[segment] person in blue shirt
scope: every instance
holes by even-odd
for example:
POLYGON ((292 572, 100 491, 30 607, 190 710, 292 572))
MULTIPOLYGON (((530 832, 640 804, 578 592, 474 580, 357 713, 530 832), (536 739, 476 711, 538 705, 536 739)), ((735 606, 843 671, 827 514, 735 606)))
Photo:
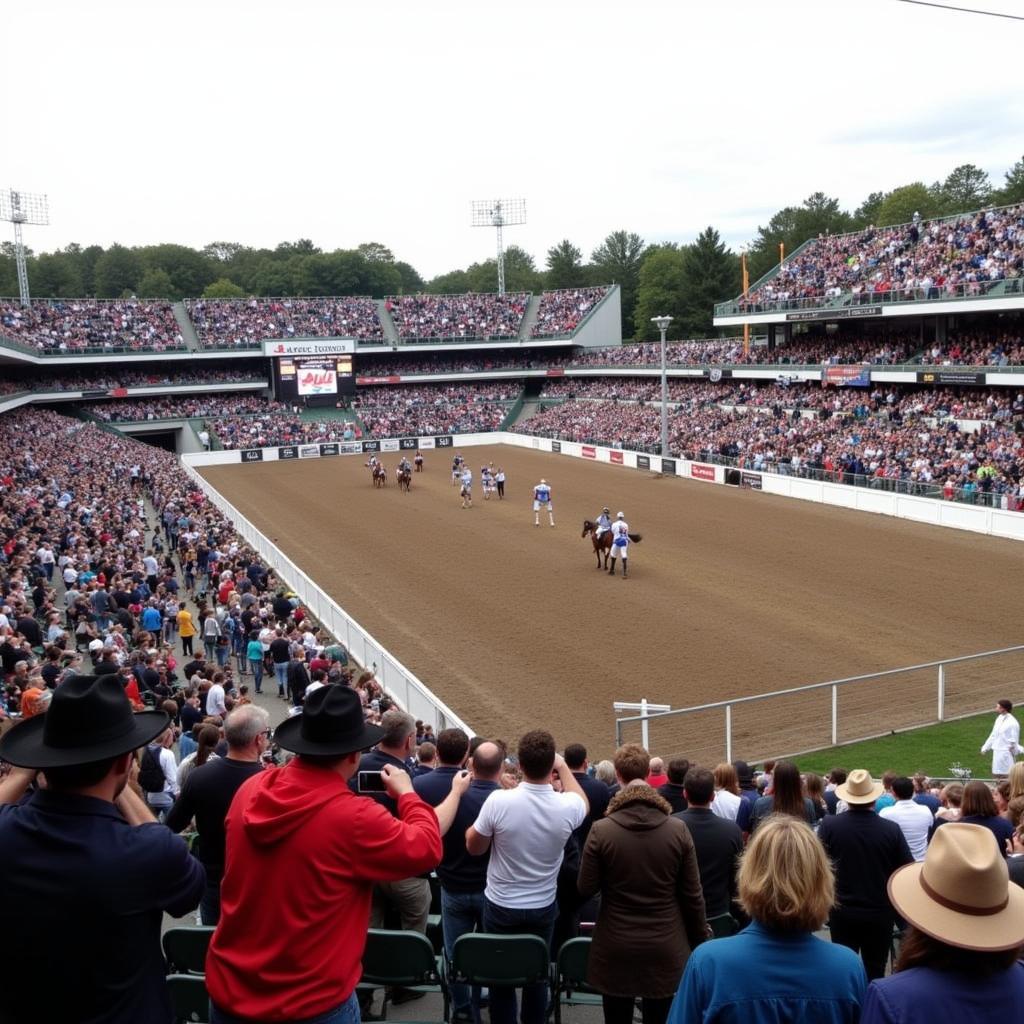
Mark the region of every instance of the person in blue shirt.
POLYGON ((704 943, 691 954, 666 1024, 776 1024, 787 1021, 809 1024, 856 1024, 867 983, 861 960, 849 949, 822 941, 812 934, 824 923, 834 902, 833 874, 823 849, 809 826, 793 816, 772 814, 758 827, 742 859, 738 879, 739 900, 752 922, 737 935, 704 943))
POLYGON ((539 513, 542 506, 546 506, 548 513, 551 527, 555 527, 553 512, 553 506, 551 498, 551 487, 543 477, 533 491, 533 508, 535 515, 535 526, 539 526, 539 513))

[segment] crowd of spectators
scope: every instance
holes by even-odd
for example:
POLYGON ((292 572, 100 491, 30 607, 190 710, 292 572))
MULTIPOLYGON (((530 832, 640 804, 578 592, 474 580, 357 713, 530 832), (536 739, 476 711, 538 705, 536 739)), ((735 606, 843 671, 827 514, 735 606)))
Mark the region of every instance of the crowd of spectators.
POLYGON ((522 391, 522 381, 501 381, 483 384, 451 384, 371 387, 360 389, 356 406, 367 435, 378 437, 482 432, 499 429, 514 402, 522 391))
POLYGON ((63 368, 55 374, 25 374, 0 380, 0 393, 7 394, 26 391, 55 392, 104 390, 108 391, 124 388, 222 384, 266 380, 267 372, 263 364, 243 360, 226 367, 211 367, 206 363, 172 365, 169 369, 141 368, 118 368, 115 372, 107 367, 91 367, 80 369, 63 368))
POLYGON ((186 348, 170 303, 156 301, 75 299, 71 300, 43 300, 34 301, 28 308, 13 300, 0 301, 0 335, 48 354, 87 351, 172 351, 186 348))
POLYGON ((743 309, 771 308, 810 298, 828 301, 850 293, 853 302, 873 302, 893 296, 906 300, 933 299, 959 294, 984 294, 992 282, 1021 277, 1024 270, 1024 205, 926 221, 916 217, 911 223, 887 228, 870 227, 855 233, 819 237, 783 264, 777 275, 739 302, 743 309))
POLYGON ((353 419, 330 418, 314 419, 304 418, 300 409, 285 403, 263 401, 257 412, 247 415, 240 415, 229 412, 205 421, 206 427, 225 449, 253 448, 304 443, 336 442, 353 440, 361 435, 358 426, 353 419))
POLYGON ((485 294, 469 293, 460 295, 436 295, 424 294, 390 297, 386 301, 386 307, 392 318, 399 337, 404 340, 419 339, 467 339, 512 338, 517 337, 529 300, 527 293, 485 294))
POLYGON ((587 287, 583 288, 544 292, 541 297, 536 320, 531 330, 531 337, 546 337, 571 334, 586 317, 594 306, 603 298, 607 291, 606 287, 587 287))
POLYGON ((257 348, 264 340, 310 337, 354 338, 365 343, 383 342, 383 332, 374 300, 367 298, 345 297, 341 298, 290 298, 210 299, 186 300, 186 306, 201 345, 207 348, 257 348))
POLYGON ((268 400, 258 395, 233 393, 229 395, 214 394, 159 396, 117 400, 106 402, 91 402, 81 407, 86 413, 104 422, 134 422, 152 420, 200 417, 210 419, 227 416, 255 415, 267 408, 268 400))

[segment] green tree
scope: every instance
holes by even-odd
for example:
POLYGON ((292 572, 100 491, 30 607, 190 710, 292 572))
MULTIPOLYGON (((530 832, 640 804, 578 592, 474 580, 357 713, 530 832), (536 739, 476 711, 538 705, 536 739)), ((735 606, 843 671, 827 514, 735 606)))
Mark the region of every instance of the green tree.
POLYGON ((1015 163, 1005 174, 1004 186, 993 196, 993 201, 1001 205, 1006 205, 1024 202, 1024 157, 1015 163))
POLYGON ((862 228, 878 224, 878 211, 885 197, 884 192, 877 191, 869 194, 859 207, 854 211, 853 220, 855 228, 862 228))
POLYGON ((471 290, 469 275, 466 270, 456 270, 440 275, 428 281, 426 288, 427 293, 442 295, 466 293, 471 290))
POLYGON ((937 199, 933 192, 921 182, 915 182, 895 189, 888 193, 878 209, 878 223, 881 227, 907 223, 912 220, 914 214, 919 212, 922 218, 928 218, 939 212, 937 199))
MULTIPOLYGON (((533 257, 520 247, 512 245, 506 249, 504 255, 506 292, 540 292, 543 288, 543 278, 536 269, 533 257)), ((472 264, 466 271, 469 286, 467 290, 479 293, 492 293, 497 291, 497 259, 489 259, 480 263, 472 264)))
POLYGON ((736 255, 725 246, 716 230, 709 226, 698 237, 692 245, 682 251, 682 307, 680 311, 680 337, 708 337, 714 335, 713 320, 714 303, 737 296, 742 287, 740 263, 736 255))
POLYGON ((422 278, 418 273, 409 263, 402 261, 397 261, 394 268, 398 271, 400 282, 399 291, 403 294, 411 294, 420 292, 424 290, 424 282, 422 278))
POLYGON ((395 261, 393 252, 387 247, 380 243, 374 242, 363 243, 358 246, 356 251, 368 262, 393 264, 395 261))
POLYGON ((151 299, 160 298, 178 298, 182 297, 176 294, 170 275, 161 267, 154 267, 145 271, 138 283, 136 293, 139 298, 151 299))
POLYGON ((71 254, 58 250, 53 253, 44 253, 35 258, 30 269, 30 286, 32 295, 40 297, 80 297, 86 294, 78 260, 71 254))
POLYGON ((685 304, 684 293, 684 251, 675 246, 659 246, 650 247, 639 270, 634 316, 636 324, 635 336, 638 340, 659 338, 660 333, 650 319, 655 316, 668 315, 674 317, 669 329, 669 336, 673 338, 682 337, 681 326, 685 304))
POLYGON ((96 261, 94 288, 97 296, 101 298, 115 298, 135 292, 142 274, 141 262, 136 252, 114 242, 96 261))
POLYGON ((545 285, 550 289, 563 289, 580 287, 585 281, 581 250, 571 243, 567 238, 547 250, 545 285))
POLYGON ((591 278, 595 283, 606 284, 616 283, 620 285, 623 335, 632 336, 634 328, 634 317, 640 269, 643 261, 644 242, 638 234, 621 230, 611 232, 591 254, 591 278))
POLYGON ((951 214, 976 210, 988 204, 992 196, 992 187, 988 175, 985 171, 973 164, 963 164, 954 169, 947 177, 940 187, 942 212, 951 214))
POLYGON ((207 284, 211 283, 217 275, 218 269, 201 253, 189 247, 173 244, 162 244, 135 249, 145 271, 162 270, 166 272, 171 283, 170 290, 163 293, 167 297, 178 299, 188 296, 199 296, 207 284))
POLYGON ((246 248, 238 243, 218 241, 210 243, 201 250, 202 255, 211 262, 230 263, 246 248))
POLYGON ((219 299, 242 298, 246 297, 246 292, 229 278, 222 277, 206 286, 202 294, 203 298, 214 299, 219 299))
POLYGON ((840 208, 838 200, 827 196, 820 191, 809 196, 800 207, 787 207, 775 214, 766 227, 759 227, 758 235, 751 247, 749 258, 751 284, 779 262, 779 244, 784 245, 786 255, 790 254, 806 241, 827 234, 840 234, 851 230, 855 224, 852 217, 840 208))

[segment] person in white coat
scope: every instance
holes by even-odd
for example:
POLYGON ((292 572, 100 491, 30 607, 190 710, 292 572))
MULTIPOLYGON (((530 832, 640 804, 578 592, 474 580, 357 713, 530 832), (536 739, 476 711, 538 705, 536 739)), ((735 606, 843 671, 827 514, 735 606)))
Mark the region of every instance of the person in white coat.
POLYGON ((627 562, 628 558, 628 549, 630 541, 628 524, 625 519, 624 513, 620 511, 611 527, 611 531, 613 536, 610 563, 609 574, 615 575, 616 559, 621 555, 624 578, 628 576, 627 562))
POLYGON ((1000 699, 996 705, 997 716, 991 732, 981 749, 981 753, 992 752, 992 773, 995 778, 1007 777, 1016 757, 1024 751, 1020 744, 1020 725, 1012 714, 1013 704, 1009 699, 1000 699))

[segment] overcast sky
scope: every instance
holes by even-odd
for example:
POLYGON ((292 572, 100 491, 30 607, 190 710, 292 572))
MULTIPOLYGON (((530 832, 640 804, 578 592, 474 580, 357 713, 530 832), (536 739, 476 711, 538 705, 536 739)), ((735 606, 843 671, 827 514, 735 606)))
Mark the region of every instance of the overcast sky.
MULTIPOLYGON (((471 199, 524 197, 528 223, 506 231, 506 243, 522 245, 543 265, 546 248, 568 237, 587 255, 609 231, 624 227, 651 241, 688 241, 710 223, 734 246, 750 239, 775 211, 821 189, 852 209, 869 193, 919 179, 929 183, 965 161, 983 166, 997 186, 1024 149, 1019 60, 1024 24, 879 0, 688 0, 521 0, 517 3, 314 0, 133 2, 35 0, 5 9, 0 77, 6 110, 0 155, 0 185, 48 193, 52 225, 26 229, 26 242, 37 251, 82 244, 235 241, 259 247, 307 236, 325 250, 378 240, 429 277, 493 255, 494 230, 470 228, 471 199)), ((980 0, 974 6, 1021 13, 1021 0, 980 0)))

